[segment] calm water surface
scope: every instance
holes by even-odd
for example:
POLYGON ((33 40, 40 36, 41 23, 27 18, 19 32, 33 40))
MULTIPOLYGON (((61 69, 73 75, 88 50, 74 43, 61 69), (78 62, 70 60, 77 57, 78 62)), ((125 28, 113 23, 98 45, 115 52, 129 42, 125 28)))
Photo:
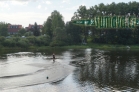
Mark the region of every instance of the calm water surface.
POLYGON ((56 57, 57 57, 56 62, 58 62, 67 65, 69 64, 75 67, 74 71, 64 79, 58 82, 54 83, 47 83, 39 84, 39 80, 37 85, 31 85, 27 86, 28 84, 32 84, 34 79, 35 81, 36 79, 32 75, 33 80, 32 81, 24 83, 20 83, 10 84, 10 81, 22 80, 24 82, 26 81, 25 76, 27 77, 29 75, 24 75, 23 78, 22 74, 18 72, 19 69, 24 68, 25 68, 23 72, 21 73, 27 72, 26 69, 29 69, 28 73, 32 72, 37 70, 39 68, 29 67, 23 67, 22 64, 39 63, 46 64, 54 62, 50 59, 46 59, 46 57, 53 57, 51 56, 54 51, 54 50, 49 50, 34 52, 12 52, 14 53, 8 52, 2 52, 0 55, 0 76, 4 75, 5 77, 4 77, 0 77, 0 92, 113 92, 122 92, 139 92, 139 51, 125 50, 110 50, 88 49, 67 49, 69 50, 57 49, 59 50, 55 50, 56 57), (16 76, 17 73, 21 75, 21 76, 13 77, 6 77, 7 76, 11 73, 7 70, 9 69, 13 69, 12 73, 13 72, 16 76), (81 62, 86 62, 84 63, 81 62))

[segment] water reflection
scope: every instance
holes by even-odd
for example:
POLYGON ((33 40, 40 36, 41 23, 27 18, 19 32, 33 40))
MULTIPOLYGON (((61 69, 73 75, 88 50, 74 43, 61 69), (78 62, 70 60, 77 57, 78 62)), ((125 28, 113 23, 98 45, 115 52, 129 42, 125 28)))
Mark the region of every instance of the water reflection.
POLYGON ((84 66, 79 68, 79 81, 91 81, 97 85, 98 85, 99 88, 102 89, 106 87, 111 87, 116 90, 116 89, 120 90, 129 88, 129 87, 134 89, 135 90, 139 88, 139 65, 138 60, 139 53, 135 52, 119 51, 108 51, 96 50, 92 50, 92 54, 91 55, 92 57, 90 61, 91 63, 88 64, 84 66))
POLYGON ((139 53, 138 51, 124 50, 105 50, 93 49, 89 48, 91 49, 71 49, 67 50, 63 49, 48 50, 35 52, 21 52, 11 53, 1 54, 0 57, 4 57, 5 58, 0 58, 0 64, 7 64, 15 62, 15 58, 17 63, 18 62, 26 61, 31 62, 35 62, 39 63, 48 61, 49 63, 51 59, 48 58, 52 57, 52 54, 55 50, 56 58, 57 56, 56 62, 62 63, 66 65, 72 62, 76 62, 74 64, 80 63, 81 62, 85 62, 84 65, 81 65, 77 67, 75 67, 75 70, 68 77, 61 81, 57 83, 46 83, 34 86, 27 87, 14 89, 13 90, 5 91, 4 92, 24 91, 31 92, 39 92, 37 91, 46 92, 100 92, 100 91, 104 92, 121 91, 125 91, 134 92, 139 91, 139 53))

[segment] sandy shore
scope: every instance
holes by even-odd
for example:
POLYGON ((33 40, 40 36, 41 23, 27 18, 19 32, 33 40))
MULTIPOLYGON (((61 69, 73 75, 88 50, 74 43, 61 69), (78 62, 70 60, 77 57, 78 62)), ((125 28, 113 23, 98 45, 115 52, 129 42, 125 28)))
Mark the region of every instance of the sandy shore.
MULTIPOLYGON (((56 82, 63 79, 67 76, 72 72, 74 68, 72 66, 59 63, 60 62, 51 62, 49 63, 33 63, 23 64, 18 67, 15 67, 19 65, 20 64, 12 64, 9 66, 9 65, 0 65, 0 67, 1 69, 5 67, 6 67, 10 66, 9 67, 9 68, 8 72, 4 72, 4 71, 0 73, 0 90, 3 90, 13 88, 29 86, 34 85, 45 83, 56 82)), ((4 68, 6 69, 8 68, 4 68)))

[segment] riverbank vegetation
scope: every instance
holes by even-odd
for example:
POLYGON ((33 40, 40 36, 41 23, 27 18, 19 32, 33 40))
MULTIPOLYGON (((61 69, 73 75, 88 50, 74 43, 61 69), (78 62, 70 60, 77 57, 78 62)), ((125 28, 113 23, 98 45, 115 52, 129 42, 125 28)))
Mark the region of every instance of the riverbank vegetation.
POLYGON ((84 48, 88 47, 99 48, 118 48, 116 47, 125 48, 129 48, 128 44, 129 46, 130 44, 130 48, 138 48, 139 40, 139 28, 138 26, 133 29, 96 29, 95 27, 87 26, 79 26, 72 24, 72 20, 86 19, 90 19, 95 17, 96 16, 116 16, 114 15, 120 16, 124 16, 128 17, 132 15, 133 16, 137 16, 135 17, 139 18, 139 2, 135 2, 123 3, 116 3, 106 4, 101 3, 98 5, 93 6, 88 9, 84 6, 79 6, 79 10, 78 8, 73 15, 73 16, 70 21, 69 21, 65 23, 62 14, 56 10, 54 10, 51 14, 46 20, 43 25, 43 27, 40 32, 36 22, 34 24, 34 28, 31 29, 33 30, 27 31, 23 28, 24 29, 19 30, 17 34, 11 34, 13 35, 8 34, 8 31, 7 26, 9 25, 3 22, 0 22, 0 46, 4 48, 8 48, 12 47, 12 48, 16 47, 23 48, 36 48, 40 47, 42 48, 46 47, 65 46, 62 48, 84 48))

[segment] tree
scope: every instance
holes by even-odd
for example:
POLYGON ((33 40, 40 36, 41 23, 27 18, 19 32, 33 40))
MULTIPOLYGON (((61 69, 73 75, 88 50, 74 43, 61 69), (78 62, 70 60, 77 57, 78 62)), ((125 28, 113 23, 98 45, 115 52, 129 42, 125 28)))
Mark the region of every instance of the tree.
POLYGON ((24 35, 26 32, 27 31, 23 28, 19 30, 18 33, 20 36, 24 35))
POLYGON ((74 12, 74 16, 70 19, 73 20, 79 20, 79 16, 77 12, 74 12))
POLYGON ((28 38, 27 36, 27 40, 28 40, 30 45, 35 45, 36 41, 36 37, 34 36, 29 36, 28 38))
POLYGON ((26 37, 29 36, 33 36, 33 33, 30 31, 29 31, 24 34, 26 37))
POLYGON ((4 44, 2 43, 5 41, 5 37, 4 36, 0 36, 0 44, 4 44))
POLYGON ((47 46, 50 44, 50 37, 47 35, 43 36, 38 36, 36 39, 36 44, 39 46, 43 45, 44 47, 44 45, 47 46))
POLYGON ((54 31, 53 33, 54 35, 52 42, 51 41, 50 46, 61 46, 69 44, 67 42, 67 33, 65 29, 66 28, 63 28, 57 27, 54 31))
POLYGON ((67 34, 65 29, 63 28, 58 27, 54 30, 53 34, 54 34, 53 40, 55 40, 66 41, 67 39, 67 34))
POLYGON ((65 25, 63 18, 63 17, 58 11, 54 10, 51 14, 52 24, 52 28, 53 32, 57 27, 63 28, 65 25))
POLYGON ((50 16, 48 17, 46 22, 44 22, 43 33, 44 34, 45 34, 49 35, 52 40, 52 33, 53 35, 52 31, 53 33, 52 28, 52 20, 50 16))
POLYGON ((83 19, 87 18, 86 14, 87 16, 87 11, 86 6, 81 6, 83 5, 79 6, 79 10, 78 8, 77 11, 79 15, 80 18, 83 19))
POLYGON ((58 11, 54 10, 51 14, 52 15, 48 17, 46 22, 44 22, 44 26, 43 29, 44 33, 50 36, 51 40, 53 39, 54 35, 54 30, 59 27, 59 28, 63 29, 65 27, 65 23, 64 22, 63 17, 58 11))
POLYGON ((75 25, 70 22, 67 22, 66 25, 66 29, 68 38, 68 42, 71 44, 77 44, 81 43, 81 34, 82 34, 81 30, 82 30, 80 26, 75 25))
POLYGON ((40 31, 39 31, 37 23, 35 21, 33 32, 34 36, 39 36, 40 35, 40 31))
MULTIPOLYGON (((114 15, 121 16, 127 16, 125 17, 131 16, 131 15, 139 18, 139 2, 133 1, 134 2, 124 3, 125 2, 118 3, 112 2, 111 4, 107 4, 105 5, 102 3, 101 3, 98 5, 93 6, 88 9, 86 9, 86 6, 80 6, 74 14, 74 15, 71 20, 83 19, 87 19, 94 18, 96 16, 116 16, 114 15)), ((138 39, 138 32, 139 34, 138 28, 134 29, 96 29, 95 27, 91 27, 81 26, 83 32, 82 36, 84 36, 86 41, 86 38, 88 38, 88 30, 91 30, 92 34, 92 40, 94 40, 94 42, 103 43, 107 43, 116 44, 114 43, 121 44, 131 44, 135 43, 138 44, 139 42, 137 39, 138 39)))
POLYGON ((7 28, 8 26, 9 25, 3 22, 0 22, 0 36, 7 36, 8 34, 8 29, 7 28))

